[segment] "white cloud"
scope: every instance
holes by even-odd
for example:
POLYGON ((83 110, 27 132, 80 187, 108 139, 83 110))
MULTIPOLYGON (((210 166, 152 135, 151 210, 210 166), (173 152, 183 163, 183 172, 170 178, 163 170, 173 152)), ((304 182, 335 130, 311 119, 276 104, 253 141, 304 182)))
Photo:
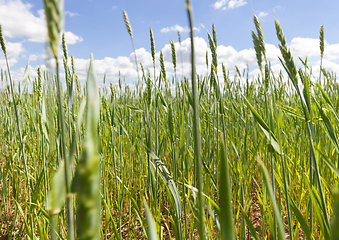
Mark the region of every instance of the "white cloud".
POLYGON ((38 59, 38 55, 34 54, 30 54, 32 55, 29 55, 29 61, 37 61, 38 59))
POLYGON ((263 11, 258 13, 258 18, 261 18, 267 16, 268 14, 269 13, 263 11))
MULTIPOLYGON (((122 78, 126 77, 126 81, 127 83, 137 79, 137 72, 136 70, 134 53, 132 52, 128 57, 122 56, 115 58, 107 57, 103 59, 94 59, 94 67, 99 81, 101 81, 105 73, 107 82, 111 81, 116 82, 119 77, 119 70, 122 78)), ((179 42, 174 42, 177 55, 177 73, 180 74, 182 73, 187 76, 190 75, 191 70, 190 57, 190 38, 183 40, 180 47, 179 42)), ((206 51, 210 52, 207 44, 203 38, 195 37, 196 57, 197 74, 206 74, 207 72, 205 62, 205 57, 206 51)), ((151 53, 144 48, 136 49, 139 73, 140 78, 142 75, 140 67, 140 61, 143 65, 145 70, 148 69, 151 71, 151 75, 153 75, 153 65, 151 53)), ((161 50, 164 56, 164 60, 168 78, 174 75, 174 71, 173 69, 171 48, 170 44, 166 44, 161 50)), ((75 68, 80 80, 84 83, 89 62, 89 59, 83 59, 75 58, 75 68)), ((156 53, 156 74, 159 74, 160 70, 160 66, 159 62, 160 56, 160 51, 156 53)))
POLYGON ((228 0, 218 0, 218 1, 213 4, 213 5, 215 9, 219 9, 223 7, 225 4, 226 6, 226 4, 228 0))
POLYGON ((44 42, 47 36, 46 31, 46 27, 45 18, 42 10, 38 11, 38 16, 35 16, 31 11, 32 5, 23 2, 19 0, 14 0, 10 1, 6 0, 2 0, 0 3, 0 21, 3 27, 5 37, 13 38, 18 37, 28 37, 28 41, 39 42, 44 42))
MULTIPOLYGON (((159 31, 162 33, 167 33, 172 31, 184 33, 182 32, 190 32, 190 28, 186 27, 182 27, 182 26, 176 24, 176 25, 169 27, 163 28, 159 31)), ((198 28, 194 27, 195 32, 196 31, 200 31, 200 27, 198 28)), ((199 25, 203 28, 204 28, 204 25, 203 24, 199 25)))
POLYGON ((213 4, 214 9, 218 9, 222 8, 222 10, 230 9, 234 9, 245 5, 248 3, 244 0, 219 0, 213 4))
POLYGON ((67 31, 66 33, 65 31, 65 39, 67 44, 70 45, 75 44, 79 42, 82 42, 83 40, 83 38, 76 35, 71 32, 67 31))
POLYGON ((243 6, 247 4, 247 2, 243 0, 230 0, 228 4, 228 8, 231 9, 237 8, 243 6))
MULTIPOLYGON (((32 13, 32 5, 28 3, 25 3, 20 0, 0 0, 0 22, 2 25, 5 37, 10 38, 27 38, 28 41, 35 42, 46 42, 47 38, 47 29, 45 20, 44 9, 37 10, 37 14, 32 13)), ((73 40, 75 35, 73 33, 73 40)))
POLYGON ((326 42, 325 41, 324 54, 324 55, 327 59, 332 60, 338 60, 339 58, 339 44, 326 44, 326 42))
POLYGON ((282 65, 280 63, 278 64, 272 65, 271 68, 272 71, 275 76, 279 76, 278 75, 280 72, 281 70, 284 74, 285 72, 283 71, 285 71, 282 65))
MULTIPOLYGON (((130 53, 129 57, 107 58, 95 60, 95 68, 99 81, 105 73, 108 81, 117 81, 119 74, 119 70, 121 73, 121 78, 125 76, 127 82, 137 79, 137 73, 135 63, 134 53, 130 53)), ((223 63, 228 71, 234 71, 236 65, 241 71, 247 67, 247 63, 251 69, 257 69, 257 62, 254 49, 252 48, 245 49, 238 51, 231 46, 218 45, 217 48, 218 63, 219 63, 218 69, 219 77, 222 78, 222 73, 221 64, 223 63)), ((177 61, 177 74, 180 75, 190 76, 191 72, 191 62, 190 58, 191 54, 191 45, 190 38, 186 38, 180 45, 178 41, 174 43, 176 51, 177 61)), ((203 37, 194 37, 195 46, 196 68, 197 74, 202 75, 208 74, 206 63, 206 51, 208 54, 208 60, 211 65, 211 52, 208 44, 203 37)), ((143 65, 145 70, 149 69, 153 77, 153 65, 151 53, 144 48, 140 48, 136 50, 139 71, 139 75, 141 78, 140 61, 143 65)), ((279 49, 275 46, 271 44, 266 44, 267 59, 272 63, 272 69, 274 73, 278 73, 282 68, 277 57, 280 53, 279 49)), ((161 48, 164 56, 164 61, 167 73, 167 77, 170 78, 174 75, 174 71, 172 61, 172 52, 170 44, 167 44, 161 48)), ((88 59, 75 59, 75 67, 80 79, 84 81, 86 78, 86 70, 88 66, 88 59)), ((156 53, 156 74, 158 75, 160 71, 159 61, 160 55, 160 51, 156 53)), ((252 70, 251 74, 257 74, 258 72, 252 70)))
MULTIPOLYGON (((22 67, 14 71, 11 71, 11 76, 12 74, 13 79, 15 82, 19 82, 22 81, 22 80, 26 66, 24 67, 22 67)), ((28 65, 28 73, 32 81, 36 76, 37 78, 37 72, 38 66, 34 66, 28 65)), ((45 65, 40 65, 42 72, 48 69, 46 67, 45 65)))
MULTIPOLYGON (((16 43, 6 42, 6 50, 8 58, 9 65, 12 66, 17 63, 20 56, 25 50, 22 45, 22 43, 16 43)), ((0 51, 0 69, 5 69, 7 68, 5 60, 5 58, 2 51, 0 51)))
MULTIPOLYGON (((136 50, 137 61, 142 63, 145 69, 146 68, 151 68, 153 65, 152 57, 150 52, 147 52, 145 48, 140 48, 136 50)), ((134 65, 132 66, 135 66, 135 57, 134 53, 131 53, 129 57, 129 59, 134 65)))
POLYGON ((290 45, 291 51, 294 56, 305 57, 320 56, 319 44, 319 40, 317 39, 308 38, 304 38, 296 37, 298 38, 293 38, 290 45))
MULTIPOLYGON (((326 59, 324 59, 323 62, 323 68, 327 69, 325 70, 328 71, 332 72, 332 71, 338 74, 339 72, 339 64, 330 60, 326 59)), ((319 70, 320 63, 316 68, 319 70)))
POLYGON ((250 75, 254 77, 262 76, 261 75, 261 73, 259 68, 257 68, 249 72, 249 76, 250 75))
POLYGON ((281 55, 280 51, 278 47, 272 44, 266 43, 265 46, 266 52, 266 56, 268 61, 274 64, 274 63, 279 62, 278 57, 278 56, 282 56, 281 55))
POLYGON ((64 11, 65 15, 69 15, 71 17, 79 16, 81 15, 77 13, 73 13, 69 11, 65 11, 65 13, 64 11))
MULTIPOLYGON (((189 76, 191 73, 191 42, 190 38, 186 38, 181 44, 181 47, 178 41, 174 43, 176 51, 177 59, 177 72, 184 75, 189 76), (182 60, 181 58, 182 55, 182 60)), ((206 51, 208 51, 210 57, 210 51, 208 46, 206 42, 203 38, 199 37, 195 37, 194 40, 195 48, 195 52, 196 68, 197 74, 203 75, 207 74, 206 63, 205 65, 206 59, 206 51)), ((170 44, 166 44, 162 49, 164 56, 165 64, 168 71, 173 72, 172 56, 170 44)), ((211 59, 208 60, 211 62, 211 59)))
POLYGON ((127 78, 131 78, 136 77, 136 73, 135 64, 133 64, 128 57, 119 57, 115 59, 106 57, 107 58, 105 58, 101 60, 95 60, 94 63, 95 69, 97 74, 102 75, 106 74, 111 77, 115 77, 117 80, 120 70, 121 76, 125 76, 127 78))
MULTIPOLYGON (((289 44, 292 54, 296 61, 300 57, 304 59, 306 56, 309 60, 309 64, 313 64, 320 65, 320 62, 311 61, 315 58, 320 59, 319 39, 313 38, 305 38, 297 37, 292 39, 290 44, 289 44)), ((324 63, 326 59, 329 67, 330 65, 332 70, 334 61, 339 60, 339 44, 330 44, 325 41, 324 52, 324 63)), ((280 52, 278 48, 272 45, 270 46, 266 44, 266 48, 269 46, 271 49, 267 49, 267 53, 274 52, 274 55, 271 54, 271 59, 276 58, 276 54, 280 56, 280 52)))
POLYGON ((224 64, 226 69, 230 70, 234 70, 236 65, 239 69, 243 69, 247 67, 247 64, 251 65, 255 65, 256 63, 255 51, 252 48, 248 49, 244 49, 240 51, 236 51, 232 46, 226 46, 219 45, 217 49, 218 58, 218 62, 224 64))
POLYGON ((226 68, 228 69, 232 68, 233 70, 234 66, 233 61, 232 61, 234 56, 238 53, 237 52, 232 46, 225 46, 219 45, 217 48, 218 61, 221 62, 223 62, 226 68))
MULTIPOLYGON (((134 53, 130 53, 129 57, 107 58, 95 60, 94 65, 99 81, 105 73, 108 81, 117 81, 120 72, 122 77, 126 77, 127 82, 137 79, 137 73, 135 65, 135 60, 134 53)), ((247 63, 250 68, 257 67, 257 63, 254 48, 245 49, 238 51, 231 46, 226 46, 220 45, 217 47, 218 61, 219 62, 218 71, 222 79, 222 74, 221 63, 223 63, 227 70, 233 71, 236 65, 241 70, 247 67, 247 63)), ((190 58, 191 52, 191 45, 190 38, 186 38, 180 45, 178 41, 174 43, 176 51, 177 61, 177 74, 180 75, 190 76, 191 72, 191 62, 190 58)), ((206 51, 208 54, 209 64, 211 64, 211 52, 207 42, 202 37, 194 37, 195 46, 196 66, 197 74, 202 75, 208 74, 206 63, 206 51)), ((135 49, 136 51, 139 72, 141 78, 140 61, 143 65, 145 70, 148 68, 153 76, 153 65, 151 53, 144 48, 135 49)), ((174 71, 172 61, 172 52, 170 44, 167 44, 161 48, 164 56, 164 62, 166 69, 168 78, 170 78, 174 75, 174 71)), ((271 44, 266 44, 267 54, 268 61, 276 62, 277 66, 273 65, 276 71, 281 69, 277 60, 277 56, 279 52, 278 48, 271 44)), ((86 78, 86 70, 88 66, 88 59, 75 59, 75 67, 80 79, 85 80, 86 78)), ((160 70, 159 61, 160 55, 160 51, 156 53, 156 74, 159 74, 160 70)))
MULTIPOLYGON (((133 52, 128 56, 121 56, 116 58, 106 57, 102 59, 94 59, 94 65, 98 80, 101 82, 105 73, 107 82, 112 81, 114 84, 118 80, 120 71, 122 79, 126 77, 126 83, 131 83, 137 79, 137 73, 135 63, 134 53, 133 52)), ((257 66, 257 61, 253 47, 240 50, 237 50, 231 46, 217 45, 218 64, 218 73, 221 80, 222 74, 221 63, 225 65, 227 71, 234 72, 236 65, 241 71, 249 66, 250 70, 249 75, 256 77, 260 73, 257 66)), ((309 58, 308 65, 314 69, 313 74, 319 74, 319 54, 315 52, 319 49, 318 40, 314 39, 309 39, 293 38, 290 44, 297 65, 301 65, 297 59, 297 54, 303 57, 310 54, 314 58, 309 58), (301 45, 306 45, 305 50, 301 45), (315 51, 309 50, 315 47, 315 51)), ((185 38, 180 45, 178 41, 174 43, 176 51, 177 61, 177 75, 191 76, 191 62, 190 58, 191 52, 191 45, 190 38, 185 38)), ((199 37, 195 37, 196 65, 197 74, 205 76, 210 72, 206 65, 206 51, 208 54, 208 60, 211 65, 211 53, 208 43, 204 38, 199 37)), ((339 65, 336 61, 339 57, 339 51, 333 52, 335 48, 339 48, 339 44, 329 44, 325 43, 325 52, 323 65, 326 70, 339 73, 339 65)), ((278 60, 280 53, 279 49, 273 44, 265 43, 267 59, 271 64, 273 72, 277 77, 281 69, 285 77, 285 72, 282 66, 278 60)), ((140 61, 143 65, 145 70, 149 69, 153 77, 153 65, 151 53, 143 47, 136 50, 139 73, 139 77, 142 77, 140 66, 140 61)), ((172 60, 171 44, 167 44, 160 49, 163 52, 167 76, 170 80, 174 75, 172 60)), ((86 75, 89 62, 89 58, 85 59, 75 58, 75 65, 76 72, 83 84, 86 79, 86 75)), ((11 56, 11 64, 15 63, 24 50, 21 43, 8 43, 8 51, 11 56)), ((156 76, 160 71, 159 60, 160 50, 156 54, 156 76)), ((42 55, 32 55, 28 57, 33 61, 43 59, 42 55)), ((16 71, 14 74, 19 80, 22 75, 21 72, 16 71)), ((4 63, 0 55, 0 67, 4 68, 4 63)), ((51 61, 44 62, 47 66, 51 61)), ((63 72, 62 68, 59 72, 63 72)))
MULTIPOLYGON (((31 62, 36 62, 38 64, 45 63, 46 61, 46 59, 53 59, 51 60, 52 61, 48 60, 51 64, 53 60, 53 66, 54 64, 54 59, 51 54, 49 49, 42 49, 44 50, 40 53, 30 54, 28 57, 28 61, 31 62)), ((61 54, 58 56, 63 56, 63 52, 60 46, 59 54, 61 54)), ((61 66, 63 64, 62 61, 60 62, 61 66)))
MULTIPOLYGON (((128 79, 137 78, 137 73, 135 67, 135 62, 130 60, 130 58, 121 56, 116 58, 106 57, 103 59, 94 59, 94 68, 97 75, 99 81, 101 81, 104 75, 107 74, 107 79, 116 81, 119 76, 119 70, 122 78, 125 77, 128 79)), ((89 63, 89 59, 85 59, 75 58, 75 66, 76 72, 80 80, 84 81, 86 80, 87 70, 89 63)))

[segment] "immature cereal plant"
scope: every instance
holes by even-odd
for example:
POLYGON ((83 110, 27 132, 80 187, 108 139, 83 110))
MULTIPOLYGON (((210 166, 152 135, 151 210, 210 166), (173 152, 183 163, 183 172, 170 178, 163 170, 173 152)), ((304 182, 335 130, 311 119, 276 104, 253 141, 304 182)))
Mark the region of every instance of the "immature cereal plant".
POLYGON ((99 168, 100 158, 97 143, 98 139, 97 132, 97 128, 99 116, 99 111, 100 107, 99 102, 99 94, 98 87, 93 65, 93 57, 92 54, 87 79, 87 98, 86 133, 82 155, 78 163, 72 185, 72 190, 78 194, 77 215, 77 230, 79 239, 99 239, 101 222, 100 219, 100 210, 101 212, 100 204, 101 200, 100 193, 100 179, 99 168))
POLYGON ((188 14, 188 18, 190 26, 191 50, 191 75, 193 98, 193 122, 194 144, 194 152, 195 166, 197 179, 198 199, 197 203, 198 215, 197 222, 199 235, 201 240, 205 240, 205 233, 204 212, 204 207, 205 207, 203 194, 202 193, 203 187, 201 151, 201 142, 200 123, 199 110, 198 87, 196 79, 195 55, 194 42, 194 33, 193 28, 194 30, 192 11, 190 3, 190 0, 186 0, 186 6, 188 14))

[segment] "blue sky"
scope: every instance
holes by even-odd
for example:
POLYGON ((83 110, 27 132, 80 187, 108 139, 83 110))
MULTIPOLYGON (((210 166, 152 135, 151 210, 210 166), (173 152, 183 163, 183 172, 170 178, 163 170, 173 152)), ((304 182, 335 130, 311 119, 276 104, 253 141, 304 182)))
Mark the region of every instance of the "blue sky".
MULTIPOLYGON (((339 33, 338 29, 339 17, 339 1, 317 1, 287 0, 283 1, 267 0, 258 1, 242 0, 192 0, 195 28, 197 59, 197 71, 201 74, 206 74, 205 55, 208 50, 207 31, 211 32, 213 22, 216 26, 218 41, 218 61, 224 63, 227 69, 233 72, 236 64, 241 70, 248 64, 253 75, 258 73, 251 35, 251 30, 255 28, 253 22, 253 12, 259 16, 264 32, 268 57, 276 74, 282 68, 278 60, 279 51, 277 47, 278 43, 275 33, 274 21, 276 15, 280 22, 288 43, 297 62, 297 57, 309 57, 309 63, 315 74, 319 71, 320 56, 318 39, 320 26, 324 24, 326 42, 325 47, 324 65, 327 70, 339 73, 339 33)), ((132 27, 138 60, 142 62, 145 68, 152 68, 149 35, 149 27, 152 27, 155 39, 158 63, 160 49, 164 54, 166 67, 170 75, 173 71, 169 41, 174 40, 178 58, 178 69, 188 76, 190 70, 189 59, 188 19, 185 7, 185 0, 175 0, 169 1, 157 0, 139 1, 117 0, 65 0, 65 29, 69 55, 74 54, 76 61, 76 70, 81 80, 85 80, 86 70, 90 53, 94 54, 96 72, 100 80, 106 72, 108 81, 117 82, 119 69, 130 83, 135 79, 136 73, 132 45, 124 23, 122 11, 126 10, 132 27), (178 29, 181 33, 182 43, 180 48, 177 35, 178 29), (183 56, 183 65, 181 69, 180 50, 183 56)), ((48 53, 46 55, 46 30, 42 0, 0 0, 0 23, 3 28, 6 40, 11 67, 14 77, 19 80, 28 61, 31 76, 36 76, 36 69, 39 64, 46 69, 48 53)), ((4 56, 0 54, 0 68, 5 68, 4 56)))

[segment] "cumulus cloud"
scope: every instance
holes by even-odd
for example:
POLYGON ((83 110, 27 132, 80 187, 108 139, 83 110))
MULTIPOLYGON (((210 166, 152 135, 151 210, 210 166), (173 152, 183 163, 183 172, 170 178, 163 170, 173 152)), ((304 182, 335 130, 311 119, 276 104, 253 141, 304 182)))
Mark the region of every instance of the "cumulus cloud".
MULTIPOLYGON (((20 0, 0 0, 0 21, 2 25, 5 37, 10 38, 24 38, 32 42, 46 42, 47 38, 47 31, 45 19, 44 10, 42 9, 38 10, 35 15, 32 11, 32 5, 28 3, 25 3, 20 0)), ((72 34, 74 35, 72 39, 74 40, 76 35, 72 34)), ((80 41, 81 37, 78 37, 78 42, 80 41)))
MULTIPOLYGON (((323 68, 324 68, 328 71, 332 72, 332 71, 336 73, 339 73, 339 64, 328 59, 324 59, 323 62, 323 68)), ((320 64, 316 67, 318 68, 319 71, 319 67, 318 66, 320 66, 320 64)))
MULTIPOLYGON (((135 63, 135 57, 133 52, 128 57, 122 56, 115 58, 107 57, 103 59, 98 59, 94 61, 95 69, 99 79, 102 79, 105 73, 107 81, 117 81, 119 77, 119 70, 122 77, 125 77, 127 82, 137 79, 137 73, 135 63)), ((241 70, 247 68, 247 64, 252 69, 257 68, 257 62, 254 48, 245 49, 238 51, 231 46, 218 45, 217 48, 218 64, 219 62, 218 73, 222 72, 221 66, 222 62, 228 71, 234 71, 236 66, 241 70)), ((174 42, 177 59, 177 75, 191 76, 191 62, 190 58, 191 54, 191 45, 190 38, 186 38, 179 45, 179 42, 174 42)), ((211 64, 212 58, 208 43, 204 38, 196 37, 194 39, 195 46, 196 68, 197 74, 205 76, 208 74, 210 69, 207 69, 206 62, 206 53, 207 51, 209 64, 211 64)), ((140 63, 142 63, 145 70, 148 68, 153 76, 153 65, 151 53, 143 47, 136 50, 139 71, 139 75, 141 78, 140 63)), ((282 69, 277 57, 280 55, 279 49, 275 46, 271 44, 266 44, 267 58, 272 64, 272 70, 277 73, 282 69)), ((164 62, 168 77, 171 78, 174 74, 172 59, 172 52, 170 44, 167 44, 161 48, 164 58, 164 62)), ((85 81, 86 77, 86 71, 89 61, 88 59, 75 59, 75 65, 76 71, 82 81, 85 81)), ((160 71, 160 66, 159 62, 160 56, 160 51, 156 53, 156 74, 158 75, 160 71)), ((250 74, 256 75, 257 71, 252 71, 250 74)))
MULTIPOLYGON (((22 67, 14 71, 11 71, 11 73, 12 77, 15 82, 21 82, 23 78, 26 66, 24 67, 22 67)), ((28 74, 32 80, 33 79, 36 77, 37 77, 37 72, 38 66, 33 66, 29 64, 27 68, 28 70, 28 74)), ((40 65, 41 69, 42 72, 47 70, 47 67, 44 65, 40 65)))
MULTIPOLYGON (((45 48, 41 51, 43 52, 38 53, 38 52, 30 54, 28 57, 28 61, 34 63, 38 64, 47 63, 50 65, 54 66, 55 62, 54 57, 52 57, 52 54, 48 48, 45 48)), ((63 52, 60 46, 59 51, 59 56, 63 56, 63 52)), ((63 65, 62 59, 60 62, 60 66, 63 65)))
POLYGON ((283 74, 285 70, 284 69, 282 65, 280 64, 275 64, 271 66, 271 71, 272 69, 273 74, 277 76, 280 72, 283 72, 283 74))
MULTIPOLYGON (((319 39, 313 38, 302 38, 298 37, 292 39, 290 45, 291 51, 296 60, 299 56, 303 59, 308 58, 308 65, 314 70, 313 73, 317 75, 318 73, 319 75, 320 58, 319 39)), ((327 71, 333 71, 339 74, 339 66, 337 62, 339 58, 339 44, 330 44, 325 41, 324 53, 323 66, 327 71)), ((296 61, 297 63, 300 61, 296 61)))
MULTIPOLYGON (((121 78, 126 78, 127 83, 137 79, 137 75, 134 52, 132 52, 128 57, 124 56, 120 56, 116 58, 106 57, 102 59, 94 59, 94 66, 99 82, 103 79, 104 74, 106 74, 106 80, 114 82, 118 80, 120 71, 121 78)), ((180 47, 179 42, 174 42, 177 55, 177 74, 189 75, 191 71, 190 56, 191 51, 190 38, 183 40, 180 47)), ((195 37, 196 57, 197 74, 207 74, 205 62, 206 51, 208 51, 210 56, 210 51, 206 42, 203 38, 195 37)), ((148 68, 153 76, 153 65, 151 53, 144 48, 135 49, 138 63, 139 75, 141 77, 140 63, 142 63, 145 70, 148 68)), ((169 78, 174 75, 172 60, 171 44, 166 44, 161 50, 164 56, 164 61, 167 73, 169 78)), ((89 62, 89 59, 75 58, 75 66, 76 72, 83 84, 86 79, 86 75, 89 62)), ((160 57, 160 51, 156 53, 156 74, 159 74, 160 70, 160 65, 159 61, 160 57)))
POLYGON ((258 13, 258 18, 261 18, 267 16, 268 14, 269 13, 263 11, 258 13))
POLYGON ((228 3, 228 8, 232 9, 237 8, 243 6, 247 4, 247 2, 243 0, 230 0, 228 3))
POLYGON ((230 9, 234 9, 245 5, 248 3, 244 0, 219 0, 213 4, 214 9, 219 9, 221 8, 223 10, 230 9))
POLYGON ((281 57, 281 55, 280 51, 278 47, 272 44, 266 43, 265 46, 266 52, 266 56, 268 61, 274 64, 275 63, 279 62, 278 57, 278 56, 281 57))
POLYGON ((226 5, 228 0, 218 0, 218 1, 213 4, 213 5, 215 9, 219 9, 223 7, 225 5, 226 5))
POLYGON ((71 32, 67 31, 66 33, 65 31, 65 39, 67 44, 70 45, 75 44, 79 42, 82 42, 83 40, 83 38, 76 35, 71 32))
POLYGON ((67 15, 71 17, 80 16, 80 14, 71 12, 69 11, 65 11, 65 13, 64 11, 65 15, 67 15))
POLYGON ((339 58, 339 44, 326 44, 326 41, 325 43, 324 54, 325 58, 329 59, 330 60, 338 60, 339 58))
POLYGON ((32 5, 23 2, 19 0, 6 1, 2 0, 0 3, 0 21, 3 27, 5 37, 13 38, 18 37, 28 37, 28 41, 39 42, 44 42, 46 39, 46 25, 43 10, 39 10, 36 17, 31 11, 32 5))
POLYGON ((30 54, 29 57, 29 61, 37 61, 38 59, 38 55, 34 54, 30 54))
POLYGON ((317 39, 308 38, 304 38, 296 37, 298 38, 293 38, 290 44, 291 51, 293 54, 294 55, 301 57, 305 57, 320 56, 319 44, 319 40, 317 39))
POLYGON ((259 69, 260 68, 257 68, 249 72, 249 76, 250 75, 256 78, 257 77, 261 75, 261 73, 259 69))
POLYGON ((102 75, 107 74, 107 76, 112 76, 116 78, 114 79, 117 79, 120 71, 121 75, 127 78, 132 78, 136 77, 136 72, 135 65, 130 60, 128 57, 123 57, 113 58, 105 57, 107 58, 96 60, 94 62, 94 66, 97 73, 97 74, 102 75))
MULTIPOLYGON (((117 81, 119 77, 119 70, 122 77, 126 77, 127 82, 137 79, 137 74, 134 53, 132 53, 127 57, 123 57, 113 58, 107 57, 103 59, 98 59, 94 61, 94 64, 98 79, 101 79, 105 73, 107 81, 117 81)), ((247 68, 247 64, 251 68, 256 68, 257 66, 255 51, 253 48, 245 49, 238 51, 231 46, 226 46, 220 45, 217 47, 218 63, 219 63, 218 72, 222 73, 221 64, 222 62, 227 70, 234 71, 236 65, 240 70, 247 68)), ((177 59, 177 75, 182 75, 189 76, 191 73, 191 62, 190 58, 191 54, 191 45, 190 38, 186 38, 181 42, 181 46, 178 41, 174 43, 177 59)), ((206 52, 207 52, 209 65, 211 62, 211 52, 208 44, 204 38, 198 37, 194 38, 196 53, 196 66, 197 74, 205 76, 210 72, 206 65, 206 52)), ((143 47, 136 50, 139 71, 139 75, 141 78, 140 66, 140 62, 142 63, 145 70, 148 68, 153 76, 153 65, 151 53, 143 47)), ((164 62, 168 77, 171 78, 174 74, 172 59, 172 52, 170 44, 167 44, 161 48, 164 58, 164 62)), ((86 70, 88 66, 88 59, 75 59, 75 67, 80 79, 85 80, 86 78, 86 70)), ((278 64, 277 57, 279 54, 279 49, 275 46, 271 44, 266 44, 267 54, 268 61, 278 64)), ((159 74, 160 70, 160 66, 159 62, 160 56, 160 51, 156 53, 156 74, 159 74)))
MULTIPOLYGON (((128 79, 136 78, 137 74, 134 61, 131 61, 129 57, 125 57, 121 56, 116 58, 106 57, 103 59, 94 59, 94 66, 99 82, 103 77, 105 73, 108 79, 115 81, 119 78, 119 71, 122 77, 126 77, 128 79)), ((85 81, 86 79, 87 70, 89 63, 89 59, 75 58, 75 66, 76 72, 80 80, 85 81)))
MULTIPOLYGON (((150 52, 146 52, 148 51, 144 48, 140 48, 136 50, 137 61, 141 62, 145 68, 151 68, 153 65, 152 57, 150 52)), ((134 53, 131 53, 129 57, 129 59, 135 66, 135 57, 134 53)))
MULTIPOLYGON (((134 51, 129 56, 120 56, 115 58, 109 57, 94 60, 94 66, 99 82, 103 81, 103 77, 106 73, 106 81, 116 83, 119 77, 119 71, 122 79, 126 78, 126 83, 133 83, 138 77, 136 69, 134 51)), ((228 71, 233 75, 236 65, 241 71, 249 66, 250 72, 250 78, 260 75, 257 65, 257 59, 253 47, 237 50, 231 46, 218 45, 217 48, 218 64, 219 62, 218 70, 220 81, 222 78, 222 73, 221 64, 223 63, 228 71)), ((308 62, 310 67, 312 67, 314 76, 318 76, 320 62, 319 53, 316 52, 319 48, 317 39, 309 39, 293 38, 289 45, 293 54, 296 64, 300 64, 297 57, 312 56, 308 62), (306 45, 305 50, 301 45, 306 45), (311 50, 315 47, 315 51, 311 50)), ((190 58, 191 52, 191 45, 190 38, 186 38, 179 45, 179 42, 174 42, 177 59, 177 75, 191 76, 191 62, 190 58)), ((211 64, 211 52, 207 41, 203 38, 199 37, 194 38, 196 54, 196 66, 197 74, 204 76, 208 74, 210 69, 207 69, 206 62, 206 53, 207 51, 209 64, 211 64)), ((325 50, 323 66, 326 70, 339 73, 339 65, 336 61, 339 57, 339 51, 335 52, 334 49, 338 48, 339 44, 331 44, 325 43, 325 50)), ((271 68, 276 77, 281 71, 286 78, 286 74, 277 56, 281 56, 278 47, 269 43, 265 43, 267 60, 271 63, 271 68)), ((160 66, 159 62, 160 56, 160 50, 163 52, 165 65, 168 78, 172 78, 174 74, 171 45, 168 43, 161 48, 156 54, 156 76, 160 71, 160 66)), ((153 66, 152 57, 150 51, 144 48, 136 49, 139 73, 139 77, 142 77, 140 69, 140 61, 143 65, 145 70, 149 69, 153 77, 153 66)), ((89 59, 75 58, 75 68, 80 80, 84 84, 89 63, 89 59)), ((15 56, 12 60, 12 64, 24 50, 20 44, 16 45, 10 44, 8 46, 9 55, 15 56)), ((31 60, 41 59, 40 55, 30 55, 31 60)), ((19 72, 15 75, 19 78, 22 74, 19 72)), ((46 66, 52 65, 47 61, 46 66)), ((0 57, 0 68, 2 63, 0 57)))
MULTIPOLYGON (((20 56, 25 50, 22 45, 22 43, 18 43, 6 42, 6 48, 9 64, 11 66, 12 66, 17 63, 20 56)), ((1 51, 0 58, 0 69, 5 69, 7 68, 4 55, 3 55, 1 51)))
MULTIPOLYGON (((159 31, 162 33, 167 33, 172 31, 177 32, 190 32, 190 28, 186 27, 182 27, 182 26, 176 24, 176 25, 169 27, 163 28, 159 31)), ((200 31, 200 27, 198 28, 194 27, 195 32, 196 31, 200 31)), ((205 26, 201 24, 201 27, 203 27, 205 26)))
MULTIPOLYGON (((191 54, 191 43, 190 38, 186 38, 186 39, 182 41, 181 46, 178 41, 174 43, 177 55, 177 72, 186 76, 191 74, 191 62, 190 58, 191 54)), ((195 52, 196 68, 197 74, 203 75, 207 74, 207 71, 205 63, 206 61, 206 51, 208 51, 210 57, 210 51, 208 46, 206 42, 203 38, 199 37, 195 37, 194 42, 196 51, 195 52)), ((173 72, 172 56, 171 49, 171 44, 166 44, 162 49, 166 66, 169 70, 169 71, 173 72)), ((211 59, 208 60, 211 62, 211 59)))

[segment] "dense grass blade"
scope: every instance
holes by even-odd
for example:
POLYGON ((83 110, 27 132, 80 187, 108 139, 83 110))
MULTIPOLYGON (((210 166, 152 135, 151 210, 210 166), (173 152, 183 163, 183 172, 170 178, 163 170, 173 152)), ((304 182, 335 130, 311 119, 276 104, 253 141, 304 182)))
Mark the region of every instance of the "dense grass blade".
POLYGON ((176 209, 177 215, 179 219, 181 218, 181 214, 182 208, 181 202, 178 190, 176 184, 165 165, 161 162, 159 158, 152 152, 150 150, 146 149, 149 155, 154 162, 155 165, 159 175, 160 175, 166 184, 166 187, 168 187, 170 191, 175 202, 176 209))
POLYGON ((334 198, 333 218, 332 219, 332 239, 334 240, 339 239, 339 189, 335 189, 333 192, 334 198))
POLYGON ((330 139, 338 154, 339 154, 339 145, 335 130, 332 125, 329 119, 326 115, 323 109, 315 99, 314 98, 314 102, 315 102, 321 117, 324 125, 325 125, 328 135, 330 139))
POLYGON ((265 122, 260 116, 247 99, 244 95, 241 96, 244 98, 245 102, 250 109, 255 119, 258 123, 261 129, 265 135, 268 139, 271 147, 280 155, 281 153, 280 146, 277 141, 276 137, 274 136, 273 132, 265 122))
POLYGON ((291 208, 293 212, 301 226, 308 240, 310 240, 312 239, 310 230, 307 224, 307 222, 296 205, 291 196, 289 194, 290 204, 291 208))
POLYGON ((287 239, 285 237, 285 230, 281 215, 278 206, 276 202, 275 194, 273 191, 271 183, 269 181, 270 178, 267 170, 265 166, 262 161, 258 160, 258 162, 262 169, 266 187, 268 191, 269 196, 271 201, 273 212, 274 215, 277 221, 278 229, 278 233, 279 239, 283 240, 287 239))
POLYGON ((77 230, 79 239, 99 239, 100 221, 100 179, 99 168, 100 158, 97 147, 97 127, 99 115, 99 95, 97 81, 93 65, 94 63, 93 56, 91 56, 90 64, 87 79, 87 107, 86 136, 82 156, 76 168, 76 172, 73 180, 72 187, 73 191, 76 191, 78 195, 77 218, 77 230))
POLYGON ((204 213, 204 199, 202 194, 203 186, 203 178, 201 158, 201 144, 200 123, 199 110, 198 87, 196 79, 195 53, 194 44, 194 32, 192 11, 190 3, 190 0, 187 0, 186 3, 190 27, 191 51, 191 75, 193 98, 193 122, 194 144, 194 154, 196 174, 197 178, 198 198, 197 204, 198 212, 198 230, 201 240, 205 240, 205 234, 204 213))
POLYGON ((226 157, 224 144, 221 140, 220 149, 219 174, 219 194, 220 214, 219 214, 221 233, 221 239, 224 240, 231 239, 229 240, 235 239, 234 224, 232 214, 232 198, 230 183, 228 162, 226 157))
POLYGON ((153 217, 151 212, 146 202, 144 200, 144 206, 146 215, 146 219, 148 224, 148 235, 150 240, 158 240, 158 238, 156 228, 155 226, 153 217))

